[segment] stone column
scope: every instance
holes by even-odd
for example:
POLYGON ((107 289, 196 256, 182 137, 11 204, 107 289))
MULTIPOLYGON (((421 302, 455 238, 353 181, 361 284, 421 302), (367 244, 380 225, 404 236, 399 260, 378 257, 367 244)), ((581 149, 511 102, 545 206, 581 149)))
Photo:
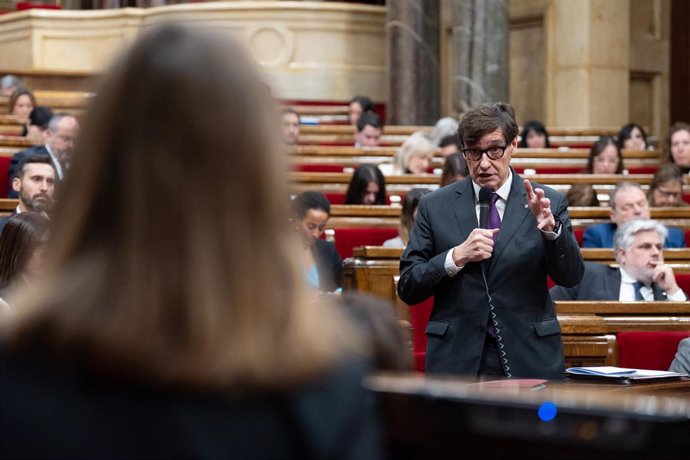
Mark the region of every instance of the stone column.
POLYGON ((433 125, 439 117, 440 93, 439 66, 439 0, 419 0, 415 1, 387 1, 387 39, 388 53, 387 72, 388 80, 387 123, 392 124, 415 125, 433 125))
POLYGON ((451 70, 451 82, 453 105, 456 111, 462 112, 471 107, 483 102, 508 101, 509 90, 508 27, 508 7, 507 0, 449 0, 453 16, 451 70))
POLYGON ((630 62, 630 0, 550 0, 550 6, 547 16, 547 51, 546 122, 548 126, 573 127, 618 127, 629 122, 630 62))

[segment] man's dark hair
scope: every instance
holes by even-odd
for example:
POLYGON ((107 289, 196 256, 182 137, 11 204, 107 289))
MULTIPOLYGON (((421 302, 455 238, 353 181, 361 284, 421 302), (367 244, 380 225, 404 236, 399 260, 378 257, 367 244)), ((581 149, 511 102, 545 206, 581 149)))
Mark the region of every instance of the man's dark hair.
POLYGON ((293 201, 293 213, 296 218, 300 220, 304 218, 310 209, 320 210, 326 212, 330 217, 331 209, 330 202, 321 192, 313 191, 306 191, 297 196, 293 201))
POLYGON ((43 130, 47 129, 50 121, 54 114, 52 110, 48 107, 44 106, 35 106, 29 116, 29 124, 36 126, 43 130))
POLYGON ((16 169, 14 177, 21 178, 23 177, 25 165, 29 164, 40 163, 47 164, 54 168, 52 161, 49 155, 43 154, 31 154, 23 157, 18 164, 16 169))
POLYGON ((450 135, 444 136, 441 140, 439 144, 440 149, 449 145, 456 145, 460 147, 457 134, 452 134, 450 135))
POLYGON ((519 131, 515 118, 515 113, 513 107, 506 103, 499 102, 495 103, 486 103, 475 106, 466 112, 461 119, 458 130, 458 138, 461 146, 467 147, 476 145, 484 135, 494 132, 498 129, 502 130, 506 142, 509 143, 515 139, 519 131))
POLYGON ((362 114, 359 119, 357 125, 357 131, 360 132, 368 125, 370 125, 381 130, 383 126, 380 117, 377 113, 372 111, 369 111, 362 114))

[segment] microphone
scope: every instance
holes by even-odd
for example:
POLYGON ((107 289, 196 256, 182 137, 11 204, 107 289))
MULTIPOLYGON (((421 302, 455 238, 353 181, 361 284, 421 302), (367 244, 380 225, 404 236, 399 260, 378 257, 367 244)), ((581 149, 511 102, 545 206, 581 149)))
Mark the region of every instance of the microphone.
POLYGON ((492 190, 488 187, 482 187, 479 192, 478 198, 480 207, 479 222, 479 228, 486 229, 488 225, 489 211, 491 201, 492 197, 492 190))

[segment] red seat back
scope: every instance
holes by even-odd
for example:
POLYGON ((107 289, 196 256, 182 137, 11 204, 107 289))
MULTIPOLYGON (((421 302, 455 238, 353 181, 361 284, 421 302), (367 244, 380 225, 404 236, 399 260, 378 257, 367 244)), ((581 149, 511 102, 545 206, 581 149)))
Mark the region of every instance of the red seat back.
POLYGON ((336 249, 340 256, 344 259, 353 255, 353 248, 359 246, 381 246, 385 240, 395 238, 398 234, 398 230, 394 228, 340 228, 335 230, 335 243, 336 249))
POLYGON ((300 163, 294 165, 295 171, 302 172, 330 172, 343 173, 343 166, 335 164, 311 164, 313 163, 304 164, 300 163))
POLYGON ((0 197, 7 197, 9 190, 10 185, 8 177, 10 163, 12 158, 11 156, 0 156, 0 197))
POLYGON ((653 331, 649 332, 621 332, 617 334, 617 341, 619 353, 619 363, 620 367, 643 369, 662 370, 668 370, 677 350, 679 341, 690 336, 690 331, 653 331))
POLYGON ((676 273, 675 275, 676 281, 678 285, 686 294, 690 294, 690 274, 686 273, 676 273))
POLYGON ((427 342, 427 337, 425 332, 433 306, 434 298, 433 296, 424 301, 410 307, 410 321, 412 326, 413 336, 413 348, 414 362, 416 370, 423 373, 425 369, 425 358, 427 342))

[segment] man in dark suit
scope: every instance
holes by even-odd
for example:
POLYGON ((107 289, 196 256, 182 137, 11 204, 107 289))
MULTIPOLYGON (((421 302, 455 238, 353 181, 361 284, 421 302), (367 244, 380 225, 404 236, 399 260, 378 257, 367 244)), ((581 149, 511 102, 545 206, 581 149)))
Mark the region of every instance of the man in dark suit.
MULTIPOLYGON (((10 184, 12 183, 19 163, 25 156, 34 154, 47 155, 51 158, 56 174, 56 181, 58 182, 63 179, 79 130, 79 123, 75 117, 66 113, 58 113, 52 117, 45 132, 45 144, 41 146, 35 146, 16 153, 13 157, 10 164, 8 172, 10 184)), ((8 198, 18 198, 17 192, 11 186, 8 198)))
MULTIPOLYGON (((627 182, 621 182, 612 190, 610 198, 610 216, 611 222, 593 225, 586 229, 583 236, 583 248, 613 248, 614 235, 618 226, 635 219, 650 219, 650 211, 647 197, 639 184, 627 182)), ((667 237, 663 240, 665 248, 681 248, 686 246, 683 233, 680 229, 668 228, 667 237)))
POLYGON ((614 239, 614 250, 619 267, 612 267, 604 264, 586 263, 584 276, 578 285, 571 287, 555 286, 549 291, 553 300, 619 300, 623 301, 662 300, 685 301, 687 297, 677 284, 672 268, 664 263, 662 244, 667 235, 667 228, 656 221, 643 219, 630 221, 619 227, 614 239))
MULTIPOLYGON (((55 182, 55 172, 50 157, 47 155, 32 154, 24 157, 20 162, 17 169, 17 175, 13 180, 11 185, 13 189, 19 196, 19 203, 16 209, 11 215, 24 212, 46 212, 51 206, 53 201, 55 182)), ((0 218, 0 233, 1 233, 9 217, 0 218)))
POLYGON ((560 378, 564 367, 563 349, 559 325, 547 287, 547 275, 562 285, 573 286, 580 281, 583 270, 581 255, 572 231, 564 195, 520 178, 510 167, 510 160, 517 147, 518 129, 511 106, 501 103, 479 105, 465 113, 458 129, 458 135, 470 172, 470 177, 422 197, 408 245, 402 256, 398 293, 402 300, 412 305, 434 295, 434 305, 426 332, 428 336, 426 371, 432 373, 449 373, 484 378, 507 377, 560 378), (478 228, 480 206, 478 202, 479 189, 487 186, 492 192, 488 229, 478 228))

